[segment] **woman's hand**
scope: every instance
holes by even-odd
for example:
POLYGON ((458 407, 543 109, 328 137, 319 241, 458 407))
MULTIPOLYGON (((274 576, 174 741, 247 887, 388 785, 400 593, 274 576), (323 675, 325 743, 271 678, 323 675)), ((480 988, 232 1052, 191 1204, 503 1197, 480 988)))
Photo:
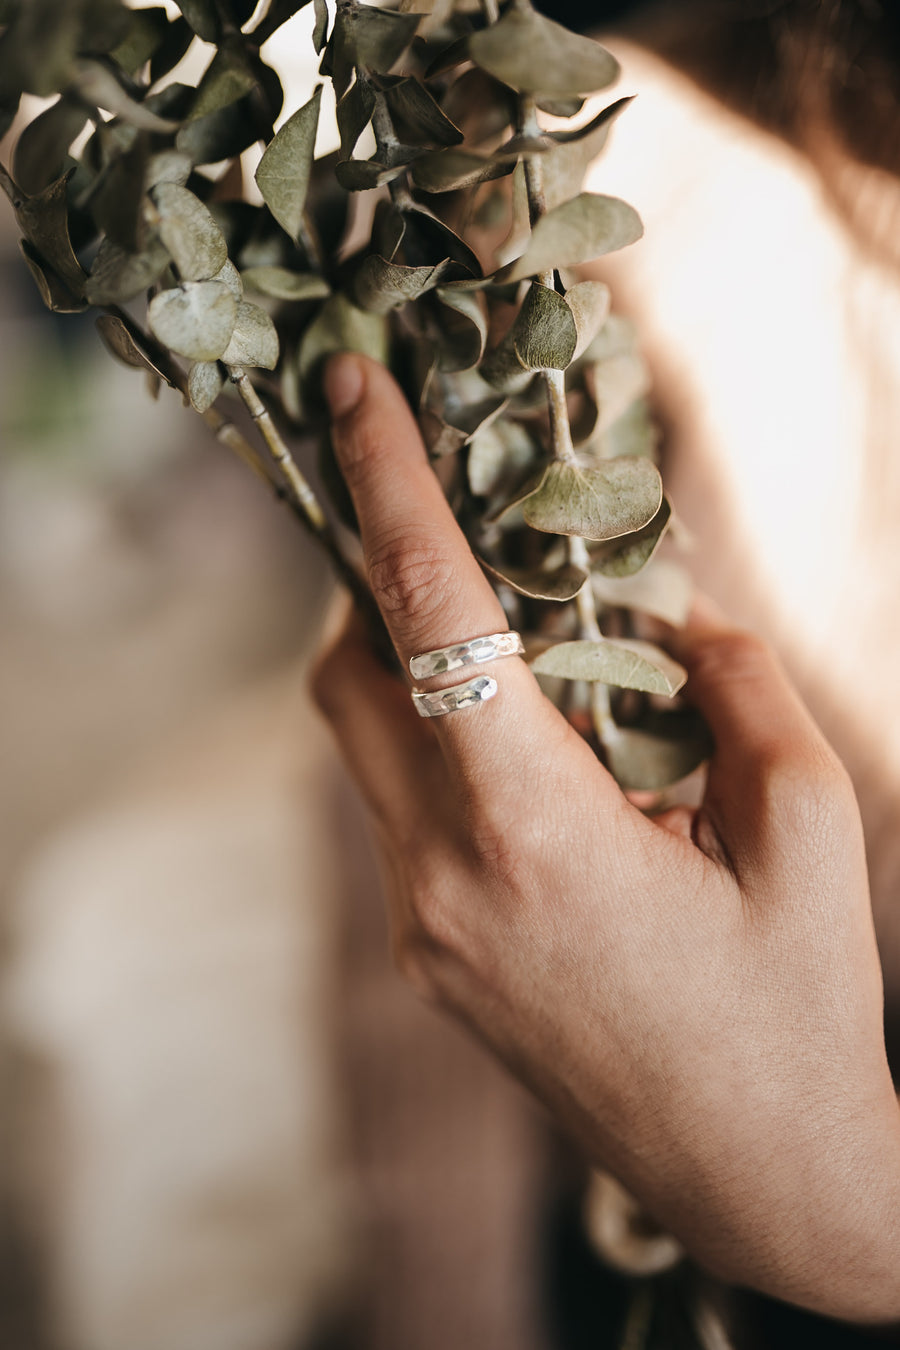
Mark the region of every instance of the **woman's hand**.
MULTIPOLYGON (((395 959, 416 988, 467 1022, 548 1105, 597 1162, 611 1170, 708 1268, 727 1278, 837 1316, 874 1321, 900 1317, 900 1118, 884 1054, 880 971, 872 929, 861 827, 851 784, 768 649, 703 605, 678 640, 677 654, 689 670, 688 692, 710 723, 716 746, 701 807, 648 819, 629 803, 589 748, 542 693, 524 661, 513 657, 490 667, 500 689, 492 701, 426 722, 416 716, 407 689, 382 667, 353 622, 317 668, 315 694, 375 815, 385 861, 395 959)), ((358 513, 370 582, 404 668, 412 655, 507 627, 501 608, 458 528, 428 463, 411 413, 388 372, 364 358, 339 356, 326 371, 336 451, 358 513)), ((429 689, 460 681, 458 674, 429 682, 429 689)))

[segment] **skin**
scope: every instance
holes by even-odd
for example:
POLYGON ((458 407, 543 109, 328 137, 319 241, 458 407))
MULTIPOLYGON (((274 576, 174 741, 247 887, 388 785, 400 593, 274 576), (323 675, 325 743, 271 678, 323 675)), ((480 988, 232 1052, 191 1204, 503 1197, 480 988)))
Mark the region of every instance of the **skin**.
MULTIPOLYGON (((319 663, 313 689, 374 816, 382 853, 396 962, 417 991, 469 1025, 541 1098, 596 1162, 611 1170, 705 1267, 724 1278, 836 1317, 868 1323, 900 1320, 900 1115, 883 1048, 881 975, 873 931, 861 825, 851 782, 767 647, 703 601, 670 646, 689 671, 689 694, 709 722, 716 743, 702 804, 649 819, 628 801, 586 744, 544 696, 523 660, 511 657, 491 667, 501 690, 489 703, 425 722, 415 714, 406 688, 381 665, 354 619, 319 663)), ((425 455, 412 415, 388 372, 364 358, 341 354, 326 369, 335 448, 357 510, 370 583, 404 668, 411 655, 507 626, 502 610, 455 522, 425 455)), ((430 690, 460 681, 456 673, 422 683, 430 690)))

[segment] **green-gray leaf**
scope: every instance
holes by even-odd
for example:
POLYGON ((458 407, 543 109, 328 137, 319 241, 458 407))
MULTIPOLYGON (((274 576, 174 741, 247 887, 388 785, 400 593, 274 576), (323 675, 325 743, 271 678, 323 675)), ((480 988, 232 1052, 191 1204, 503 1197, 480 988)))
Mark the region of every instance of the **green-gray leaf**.
POLYGON ((19 227, 37 254, 57 275, 75 296, 84 294, 86 276, 73 250, 68 228, 67 175, 58 179, 34 196, 28 196, 21 191, 6 172, 0 166, 0 184, 12 203, 19 227))
POLYGON ((101 244, 85 286, 85 294, 91 304, 100 305, 115 303, 123 304, 133 299, 155 282, 171 261, 168 251, 159 239, 151 239, 144 250, 137 254, 130 253, 105 239, 101 244))
POLYGON ((206 206, 187 188, 172 182, 158 184, 151 194, 159 215, 158 226, 160 236, 183 280, 198 281, 211 279, 224 266, 228 255, 227 245, 223 235, 206 206))
POLYGON ((658 512, 648 524, 633 534, 606 545, 592 556, 592 572, 607 577, 623 578, 634 575, 647 565, 658 547, 668 527, 671 517, 671 507, 668 499, 664 498, 658 512))
POLYGON ((100 337, 111 354, 123 363, 133 368, 145 370, 162 381, 166 378, 146 354, 138 345, 125 323, 120 318, 110 315, 100 315, 96 321, 96 326, 100 337))
POLYGON ((340 137, 340 159, 345 160, 350 158, 361 134, 370 121, 375 105, 375 91, 369 82, 358 79, 337 103, 336 115, 340 137))
POLYGON ((358 62, 381 74, 387 74, 414 37, 421 15, 412 13, 398 13, 360 4, 355 13, 351 11, 351 21, 353 25, 353 44, 358 62))
POLYGON ((577 335, 576 345, 571 359, 576 360, 582 355, 607 320, 610 306, 610 293, 608 287, 602 282, 589 280, 572 285, 566 292, 565 299, 574 319, 577 335))
POLYGON ((712 744, 709 734, 694 718, 686 719, 682 714, 663 714, 654 721, 654 731, 637 728, 618 728, 603 740, 608 767, 621 787, 626 790, 659 791, 685 778, 711 756, 712 744))
POLYGON ((390 262, 376 254, 370 254, 363 261, 353 280, 353 299, 360 308, 379 314, 384 314, 416 298, 437 285, 448 266, 449 259, 445 259, 434 266, 410 267, 390 262))
POLYGON ((573 358, 578 339, 575 317, 565 298, 553 290, 537 282, 533 282, 522 305, 513 327, 513 346, 522 366, 527 370, 565 369, 573 358))
POLYGON ((62 96, 54 104, 25 125, 15 146, 12 164, 13 175, 23 190, 29 194, 38 193, 63 174, 66 164, 69 147, 85 125, 87 113, 83 105, 62 96))
POLYGON ((189 122, 219 111, 237 102, 256 86, 257 78, 248 61, 243 46, 222 46, 217 50, 201 79, 188 118, 189 122))
POLYGON ((451 372, 469 369, 478 364, 484 352, 487 336, 487 319, 477 294, 448 285, 436 289, 435 295, 444 308, 438 315, 440 338, 438 345, 438 361, 442 371, 451 372))
POLYGON ((344 294, 336 293, 326 300, 315 320, 307 328, 301 341, 298 361, 300 377, 305 379, 318 369, 320 362, 333 353, 343 350, 358 351, 386 364, 389 348, 389 332, 386 318, 365 312, 352 303, 344 294))
POLYGON ((405 166, 401 164, 389 167, 373 159, 365 160, 355 160, 340 160, 335 166, 335 176, 339 184, 347 191, 362 191, 380 187, 398 177, 402 173, 405 166))
POLYGON ((384 96, 402 139, 406 139, 417 145, 437 144, 447 146, 459 145, 464 139, 463 133, 447 116, 427 89, 414 78, 407 78, 386 86, 384 96))
POLYGON ((565 462, 555 462, 549 466, 539 486, 523 501, 523 512, 526 523, 541 531, 596 540, 605 540, 622 536, 643 528, 658 513, 662 500, 662 484, 658 470, 649 460, 628 458, 610 461, 597 467, 584 469, 565 462))
POLYGON ((74 294, 70 289, 45 262, 26 239, 20 239, 19 246, 24 260, 37 286, 44 304, 53 312, 66 313, 74 313, 83 312, 88 306, 87 302, 78 295, 74 294))
POLYGON ((573 267, 622 248, 642 237, 643 227, 635 209, 620 199, 596 194, 583 193, 551 210, 536 222, 526 252, 498 274, 497 280, 514 281, 556 268, 573 267))
POLYGON ((98 61, 80 58, 74 63, 70 88, 89 104, 109 112, 135 128, 155 132, 170 132, 176 129, 178 123, 161 117, 130 97, 116 78, 111 69, 98 61))
POLYGON ((289 236, 296 241, 301 227, 314 152, 322 89, 319 84, 310 100, 289 118, 266 148, 256 172, 256 181, 271 213, 289 236))
POLYGON ((221 358, 226 365, 260 367, 271 370, 276 366, 279 355, 279 341, 277 331, 271 318, 260 306, 239 300, 232 336, 221 358))
POLYGON ((243 281, 246 288, 279 300, 292 301, 306 301, 325 298, 330 294, 330 288, 324 278, 312 273, 298 273, 283 267, 262 265, 248 268, 242 273, 243 281))
POLYGON ((191 367, 188 378, 188 393, 192 406, 202 414, 210 408, 223 389, 225 381, 218 362, 195 362, 191 367))
POLYGON ((160 292, 151 300, 148 311, 148 321, 155 336, 172 351, 196 361, 213 361, 222 356, 230 341, 237 314, 238 303, 227 286, 220 282, 210 280, 185 283, 180 287, 160 292))
POLYGON ((614 57, 599 44, 558 24, 529 8, 525 10, 509 9, 498 22, 485 28, 470 39, 469 55, 476 64, 499 80, 520 92, 554 98, 590 93, 612 84, 619 76, 619 66, 614 57))
POLYGON ((602 639, 559 643, 547 649, 530 663, 535 674, 568 679, 602 683, 671 697, 681 688, 687 677, 686 670, 655 645, 638 640, 602 639))
POLYGON ((516 161, 515 156, 486 158, 467 151, 452 149, 427 153, 417 158, 413 163, 411 171, 413 181, 418 188, 429 193, 449 192, 508 175, 515 169, 516 161))
POLYGON ((495 566, 480 557, 481 566, 519 593, 533 598, 559 602, 571 601, 579 592, 588 578, 587 573, 575 564, 565 563, 552 569, 511 567, 507 565, 495 566))

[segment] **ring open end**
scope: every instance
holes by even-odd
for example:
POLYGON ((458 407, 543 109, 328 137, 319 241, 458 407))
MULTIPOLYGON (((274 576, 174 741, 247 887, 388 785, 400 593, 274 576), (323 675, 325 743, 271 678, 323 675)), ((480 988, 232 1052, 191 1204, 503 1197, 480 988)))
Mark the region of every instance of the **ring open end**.
POLYGON ((498 682, 487 676, 478 676, 464 683, 434 692, 426 692, 413 689, 411 696, 417 711, 421 717, 437 717, 481 703, 493 698, 498 691, 498 682))

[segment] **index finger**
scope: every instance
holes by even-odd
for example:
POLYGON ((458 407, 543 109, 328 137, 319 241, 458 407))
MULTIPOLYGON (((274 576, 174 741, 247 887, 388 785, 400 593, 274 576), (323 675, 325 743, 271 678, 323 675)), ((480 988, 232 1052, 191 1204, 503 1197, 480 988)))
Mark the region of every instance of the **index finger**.
MULTIPOLYGON (((468 546, 427 458, 417 426, 405 398, 388 371, 377 363, 354 354, 333 356, 326 370, 325 387, 333 418, 332 434, 335 452, 357 512, 370 585, 405 670, 413 656, 509 628, 502 607, 468 546)), ((470 772, 486 749, 486 736, 510 749, 523 745, 547 719, 562 720, 544 697, 526 664, 516 656, 491 665, 490 674, 498 681, 498 694, 489 701, 437 718, 434 724, 447 749, 464 756, 470 772)), ((445 687, 482 672, 480 666, 429 680, 429 690, 445 687)))

